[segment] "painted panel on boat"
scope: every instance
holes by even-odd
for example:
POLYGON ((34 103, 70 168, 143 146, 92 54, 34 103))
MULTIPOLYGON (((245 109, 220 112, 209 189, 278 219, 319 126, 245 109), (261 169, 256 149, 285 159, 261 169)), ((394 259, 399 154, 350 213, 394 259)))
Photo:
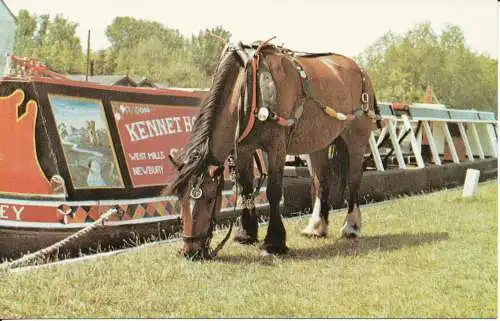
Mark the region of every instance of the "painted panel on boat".
POLYGON ((129 174, 134 187, 166 185, 173 179, 175 172, 168 158, 169 153, 176 154, 187 142, 197 116, 199 112, 198 108, 165 105, 145 104, 125 102, 111 102, 112 109, 116 125, 118 130, 126 161, 129 174))
POLYGON ((94 99, 49 94, 49 99, 56 122, 57 129, 73 185, 77 189, 112 188, 123 188, 124 184, 117 161, 115 152, 101 101, 94 99))
POLYGON ((38 110, 38 104, 33 100, 29 100, 25 105, 24 111, 22 108, 25 98, 25 94, 23 90, 17 89, 10 95, 6 97, 0 97, 0 192, 3 194, 23 194, 32 195, 36 194, 41 195, 53 194, 53 190, 49 181, 42 171, 36 152, 35 137, 35 127, 38 110))

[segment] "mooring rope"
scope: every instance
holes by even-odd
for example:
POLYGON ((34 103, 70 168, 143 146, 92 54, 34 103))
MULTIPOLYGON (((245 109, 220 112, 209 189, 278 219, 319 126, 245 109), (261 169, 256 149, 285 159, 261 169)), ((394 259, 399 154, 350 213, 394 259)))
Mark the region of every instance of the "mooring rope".
POLYGON ((19 266, 36 259, 43 257, 52 252, 59 249, 80 237, 88 233, 92 230, 101 225, 110 218, 113 214, 117 213, 117 208, 112 208, 100 216, 100 218, 94 222, 92 224, 56 243, 40 250, 36 252, 26 255, 16 260, 4 263, 0 265, 0 271, 8 270, 19 266))

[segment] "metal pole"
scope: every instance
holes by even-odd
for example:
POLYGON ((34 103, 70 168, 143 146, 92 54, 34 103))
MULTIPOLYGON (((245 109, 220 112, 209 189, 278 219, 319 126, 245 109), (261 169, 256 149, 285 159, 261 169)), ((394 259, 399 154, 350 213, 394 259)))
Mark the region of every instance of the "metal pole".
POLYGON ((90 66, 90 28, 88 31, 87 48, 87 58, 86 75, 85 80, 88 81, 89 72, 90 66))

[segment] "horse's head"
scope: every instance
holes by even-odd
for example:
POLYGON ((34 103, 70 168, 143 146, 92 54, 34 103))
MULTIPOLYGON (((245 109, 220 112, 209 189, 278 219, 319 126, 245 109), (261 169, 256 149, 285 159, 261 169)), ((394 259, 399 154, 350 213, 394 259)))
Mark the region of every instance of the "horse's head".
POLYGON ((183 253, 187 258, 194 259, 209 259, 213 256, 210 250, 210 243, 212 236, 215 215, 220 210, 221 202, 221 193, 224 183, 223 173, 224 167, 210 166, 206 172, 202 172, 199 176, 192 177, 189 184, 188 193, 181 199, 182 211, 183 241, 184 239, 183 253))

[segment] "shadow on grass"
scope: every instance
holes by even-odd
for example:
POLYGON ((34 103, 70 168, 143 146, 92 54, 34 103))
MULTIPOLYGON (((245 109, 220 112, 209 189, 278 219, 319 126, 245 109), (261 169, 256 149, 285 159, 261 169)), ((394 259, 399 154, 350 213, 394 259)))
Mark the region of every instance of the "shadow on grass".
MULTIPOLYGON (((408 233, 365 236, 358 240, 340 239, 336 241, 332 240, 332 243, 316 247, 302 248, 291 248, 288 254, 281 256, 282 259, 301 260, 309 260, 327 258, 335 256, 356 256, 378 251, 382 252, 393 251, 408 247, 416 246, 443 241, 449 239, 449 234, 444 232, 438 233, 424 233, 412 234, 408 233)), ((219 256, 216 260, 229 263, 255 263, 261 261, 259 257, 259 249, 255 247, 256 252, 254 257, 246 255, 237 255, 219 256)))

